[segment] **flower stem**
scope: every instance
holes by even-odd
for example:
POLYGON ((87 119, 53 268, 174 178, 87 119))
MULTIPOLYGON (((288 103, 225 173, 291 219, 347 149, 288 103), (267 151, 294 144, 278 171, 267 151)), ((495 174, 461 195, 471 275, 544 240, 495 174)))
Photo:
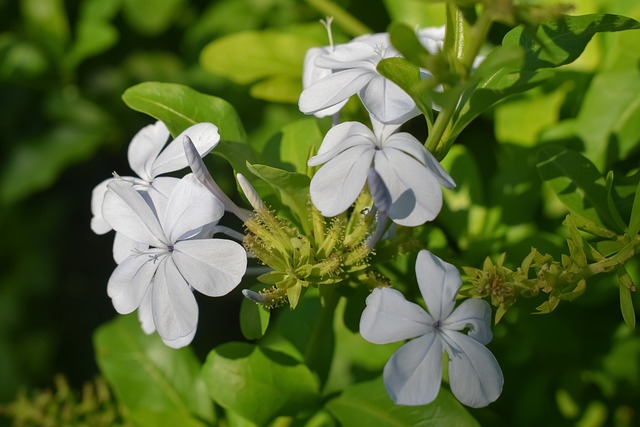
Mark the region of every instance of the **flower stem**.
POLYGON ((332 16, 335 22, 339 25, 349 34, 354 37, 365 34, 372 33, 372 30, 340 6, 329 0, 307 0, 307 3, 320 12, 328 16, 332 16))

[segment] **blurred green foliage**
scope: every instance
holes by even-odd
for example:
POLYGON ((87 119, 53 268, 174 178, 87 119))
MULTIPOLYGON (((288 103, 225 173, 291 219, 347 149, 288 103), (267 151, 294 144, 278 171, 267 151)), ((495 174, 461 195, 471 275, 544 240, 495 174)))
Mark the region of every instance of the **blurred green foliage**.
MULTIPOLYGON (((170 83, 177 92, 190 89, 228 101, 241 118, 252 146, 283 164, 305 164, 294 153, 270 148, 292 146, 301 115, 294 104, 305 47, 325 44, 321 27, 314 24, 323 15, 308 2, 292 0, 149 1, 129 0, 24 0, 0 2, 0 135, 0 228, 3 240, 0 263, 0 402, 14 399, 18 388, 49 384, 54 373, 62 370, 76 387, 96 373, 91 333, 115 314, 104 289, 112 269, 110 240, 92 235, 89 229, 91 188, 114 171, 128 171, 123 150, 131 136, 152 118, 131 111, 139 101, 153 98, 144 82, 170 83), (266 42, 296 46, 273 63, 280 49, 265 49, 266 42), (240 75, 233 60, 264 64, 240 75), (248 39, 256 43, 240 54, 248 39)), ((601 180, 611 171, 622 223, 640 227, 632 214, 640 160, 640 31, 597 34, 577 62, 561 68, 541 86, 509 98, 475 120, 460 136, 443 163, 459 185, 455 191, 445 192, 445 207, 434 224, 417 238, 461 265, 480 267, 485 257, 508 253, 505 264, 515 269, 533 246, 556 257, 563 253, 568 234, 561 224, 567 209, 540 177, 537 168, 541 144, 559 144, 584 154, 595 166, 601 180)), ((611 275, 596 279, 581 298, 545 316, 531 316, 539 301, 525 301, 509 310, 495 330, 490 347, 503 367, 506 381, 502 397, 487 409, 472 411, 482 425, 527 426, 545 425, 630 426, 640 418, 640 334, 626 326, 620 313, 618 279, 611 275)), ((384 31, 391 21, 410 25, 439 25, 445 22, 441 4, 415 0, 392 0, 376 2, 342 0, 338 3, 375 31, 384 31)), ((239 293, 224 301, 201 300, 201 325, 193 346, 202 363, 211 346, 241 337, 238 324, 239 293)), ((349 366, 338 358, 327 383, 345 387, 345 376, 368 381, 391 353, 366 346, 361 359, 349 366)), ((640 20, 640 4, 635 0, 587 0, 577 3, 575 13, 614 13, 640 20)), ((371 390, 354 385, 328 408, 339 420, 348 423, 348 407, 371 390)), ((263 367, 271 362, 258 346, 232 344, 218 348, 217 357, 225 362, 225 353, 253 353, 251 362, 263 367)), ((336 348, 362 348, 348 327, 354 322, 345 318, 345 325, 336 325, 336 348)), ((230 193, 235 187, 229 165, 222 159, 213 157, 218 183, 230 193)), ((132 320, 121 318, 98 333, 97 348, 113 339, 113 331, 132 320)), ((489 37, 496 45, 510 28, 496 25, 489 37)), ((406 272, 413 262, 400 255, 393 268, 406 272)), ((626 266, 632 278, 640 277, 638 257, 626 266)), ((312 317, 317 306, 302 303, 297 310, 312 317)), ((124 390, 114 390, 126 406, 132 406, 124 390)), ((179 355, 196 367, 198 363, 191 352, 179 355)), ((349 30, 336 25, 337 37, 345 39, 349 30)), ((209 394, 227 393, 207 383, 209 394)), ((198 406, 202 418, 210 420, 214 416, 198 406)), ((640 309, 637 294, 631 294, 631 304, 640 309)), ((320 131, 306 127, 314 142, 320 131)), ((107 367, 110 359, 102 353, 98 361, 107 367)), ((153 414, 143 414, 143 422, 154 423, 153 414)), ((409 423, 412 416, 399 413, 399 420, 409 423)), ((380 384, 371 383, 372 394, 380 392, 380 384)), ((245 135, 231 135, 229 141, 243 140, 245 135)), ((161 357, 160 371, 171 364, 161 357)), ((420 124, 411 123, 417 132, 424 132, 420 124)), ((300 389, 314 389, 311 380, 300 389)), ((316 401, 300 396, 311 407, 316 401)), ((594 210, 609 208, 596 202, 594 210)), ((215 369, 209 360, 204 369, 215 369)))

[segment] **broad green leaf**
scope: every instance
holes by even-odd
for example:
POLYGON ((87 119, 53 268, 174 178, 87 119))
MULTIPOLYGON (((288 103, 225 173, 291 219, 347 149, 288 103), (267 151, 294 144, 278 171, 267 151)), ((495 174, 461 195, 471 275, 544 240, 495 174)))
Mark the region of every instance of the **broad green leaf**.
POLYGON ((502 46, 493 50, 473 73, 473 80, 466 86, 454 115, 451 138, 455 138, 471 121, 498 101, 510 95, 522 92, 540 84, 552 76, 552 72, 548 70, 532 71, 522 69, 523 54, 521 49, 516 46, 502 46))
POLYGON ((576 132, 583 142, 585 147, 585 155, 601 168, 608 168, 613 162, 626 159, 637 148, 638 136, 640 132, 640 80, 640 71, 636 66, 619 70, 614 70, 596 74, 585 95, 583 103, 576 120, 576 132), (616 157, 611 157, 614 152, 616 157))
POLYGON ((0 63, 0 78, 4 81, 11 81, 27 79, 31 79, 44 73, 49 66, 46 55, 32 43, 26 42, 21 40, 13 34, 9 33, 0 34, 0 55, 3 59, 0 63))
POLYGON ((418 66, 402 58, 389 58, 380 60, 376 68, 380 74, 392 81, 409 94, 416 104, 418 108, 425 116, 429 123, 433 123, 433 107, 425 89, 421 84, 420 70, 418 66))
POLYGON ((76 31, 76 39, 73 46, 65 59, 65 64, 68 69, 73 69, 85 59, 96 55, 108 49, 116 43, 118 39, 118 33, 115 27, 106 21, 96 20, 83 20, 78 23, 76 31))
POLYGON ((293 77, 289 76, 276 76, 274 77, 268 78, 251 86, 250 93, 253 97, 264 100, 273 102, 290 103, 297 103, 302 89, 302 84, 300 76, 293 77))
POLYGON ((63 0, 20 0, 21 9, 27 31, 33 36, 37 43, 44 47, 46 51, 57 59, 61 58, 69 42, 70 32, 68 20, 63 0))
POLYGON ((634 195, 633 205, 630 218, 629 226, 628 226, 626 234, 631 238, 635 237, 640 231, 640 183, 636 188, 635 197, 634 195))
POLYGON ((271 310, 266 309, 261 305, 247 299, 248 298, 243 298, 240 309, 240 323, 241 331, 244 337, 250 340, 260 339, 266 331, 269 324, 271 310))
POLYGON ((122 96, 125 103, 131 108, 149 115, 164 122, 170 130, 171 134, 175 136, 190 126, 202 122, 211 122, 217 126, 222 140, 231 141, 245 141, 246 137, 245 132, 239 117, 233 106, 221 98, 200 93, 186 86, 177 84, 154 82, 145 82, 127 89, 122 96))
POLYGON ((335 340, 334 328, 326 327, 320 332, 316 328, 325 326, 320 321, 321 317, 326 314, 320 302, 320 298, 314 296, 311 289, 300 302, 295 310, 290 310, 280 313, 276 326, 278 332, 305 358, 310 369, 317 373, 322 383, 326 382, 334 358, 335 340), (321 344, 313 346, 318 353, 314 354, 309 354, 310 342, 314 337, 321 344))
POLYGON ((308 159, 316 154, 317 150, 322 142, 323 136, 315 118, 305 118, 288 124, 283 127, 278 135, 270 140, 262 150, 261 157, 264 163, 289 171, 307 175, 309 168, 307 164, 308 159))
POLYGON ((327 403, 326 407, 339 421, 343 427, 356 427, 365 426, 388 427, 440 426, 445 427, 459 426, 463 427, 480 426, 467 411, 447 390, 441 389, 437 397, 432 403, 422 406, 405 406, 395 405, 388 396, 381 378, 371 381, 359 383, 349 387, 341 394, 327 403))
POLYGON ((200 364, 189 347, 174 349, 167 347, 156 334, 147 335, 141 330, 136 314, 125 316, 121 316, 99 328, 94 335, 94 344, 97 362, 102 373, 114 390, 119 402, 127 408, 127 413, 142 426, 156 427, 159 420, 168 417, 162 424, 169 426, 195 426, 204 424, 196 419, 208 422, 215 420, 211 403, 207 397, 205 385, 200 376, 200 364))
POLYGON ((302 174, 291 172, 265 165, 253 164, 255 165, 248 165, 249 170, 256 176, 266 182, 271 187, 283 206, 288 207, 295 216, 302 228, 307 234, 311 232, 311 224, 309 210, 309 202, 310 204, 309 192, 310 178, 302 174))
POLYGON ((181 0, 124 0, 124 15, 131 26, 141 33, 148 35, 156 35, 166 30, 181 14, 181 9, 185 7, 181 0))
POLYGON ((314 24, 318 29, 316 34, 312 35, 307 31, 300 31, 296 28, 281 30, 248 31, 234 34, 215 40, 206 46, 201 55, 201 61, 203 68, 214 74, 223 76, 238 84, 248 84, 267 77, 278 76, 287 76, 301 79, 303 61, 308 48, 321 46, 326 44, 326 34, 322 35, 321 26, 314 24))
POLYGON ((596 33, 621 31, 640 28, 640 23, 632 19, 623 16, 607 14, 593 14, 589 15, 575 16, 564 15, 558 20, 534 27, 527 27, 519 26, 510 31, 503 39, 503 45, 518 45, 524 48, 526 53, 524 68, 530 70, 546 67, 555 67, 570 63, 579 57, 591 39, 596 33))
POLYGON ((542 178, 551 188, 567 208, 571 212, 588 220, 601 227, 615 229, 615 224, 608 209, 606 188, 604 179, 596 167, 585 157, 578 153, 559 146, 545 145, 539 152, 538 172, 542 178))
POLYGON ((265 425, 279 415, 294 415, 317 407, 321 399, 318 380, 307 367, 286 354, 263 347, 244 343, 230 342, 217 347, 210 352, 203 367, 202 374, 210 397, 219 405, 259 425, 265 425))

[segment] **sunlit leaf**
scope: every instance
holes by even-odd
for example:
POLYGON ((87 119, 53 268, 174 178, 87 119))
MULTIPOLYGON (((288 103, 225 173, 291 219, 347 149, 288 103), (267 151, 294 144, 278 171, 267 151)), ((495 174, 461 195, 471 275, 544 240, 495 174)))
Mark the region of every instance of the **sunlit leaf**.
POLYGON ((142 331, 136 315, 120 316, 97 330, 94 337, 94 344, 98 366, 118 397, 118 401, 126 407, 132 418, 142 426, 155 427, 165 416, 163 425, 172 426, 184 425, 191 426, 203 426, 200 420, 210 422, 214 420, 212 405, 207 396, 205 385, 200 376, 200 364, 190 348, 173 349, 166 346, 157 334, 147 335, 142 331))
POLYGON ((61 58, 69 42, 70 34, 68 19, 63 0, 21 0, 20 3, 22 13, 27 29, 33 36, 38 44, 42 46, 47 52, 57 58, 61 58))
POLYGON ((269 324, 270 316, 270 311, 261 305, 247 299, 248 298, 243 298, 240 309, 240 326, 243 336, 248 339, 253 340, 261 338, 266 331, 269 324))
POLYGON ((124 15, 131 26, 141 33, 152 35, 160 33, 166 30, 175 20, 180 15, 180 11, 184 4, 181 0, 124 0, 124 15))
POLYGON ((345 427, 373 426, 380 427, 410 427, 422 425, 449 427, 450 426, 480 426, 458 401, 447 390, 441 389, 437 397, 432 403, 422 406, 403 406, 394 404, 388 396, 381 378, 375 380, 356 384, 347 388, 337 397, 329 401, 326 406, 331 413, 339 420, 341 425, 345 427))
POLYGON ((510 31, 503 40, 504 45, 519 45, 525 49, 525 69, 532 70, 545 67, 555 67, 570 63, 579 57, 591 39, 596 33, 621 31, 640 28, 640 23, 628 17, 608 14, 593 14, 589 15, 575 16, 564 15, 558 20, 543 24, 534 28, 519 26, 510 31))
POLYGON ((202 372, 210 397, 219 405, 234 412, 240 416, 259 425, 266 425, 277 416, 292 415, 317 407, 321 399, 318 381, 308 368, 293 358, 283 353, 266 348, 245 343, 230 342, 219 346, 210 352, 204 365, 202 372))

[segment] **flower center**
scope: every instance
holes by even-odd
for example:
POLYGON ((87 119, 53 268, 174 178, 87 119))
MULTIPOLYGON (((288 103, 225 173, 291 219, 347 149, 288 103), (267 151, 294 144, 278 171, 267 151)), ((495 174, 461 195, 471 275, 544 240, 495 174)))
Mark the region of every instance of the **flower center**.
POLYGON ((433 328, 438 332, 442 331, 441 330, 441 326, 442 326, 440 319, 433 324, 433 328))

